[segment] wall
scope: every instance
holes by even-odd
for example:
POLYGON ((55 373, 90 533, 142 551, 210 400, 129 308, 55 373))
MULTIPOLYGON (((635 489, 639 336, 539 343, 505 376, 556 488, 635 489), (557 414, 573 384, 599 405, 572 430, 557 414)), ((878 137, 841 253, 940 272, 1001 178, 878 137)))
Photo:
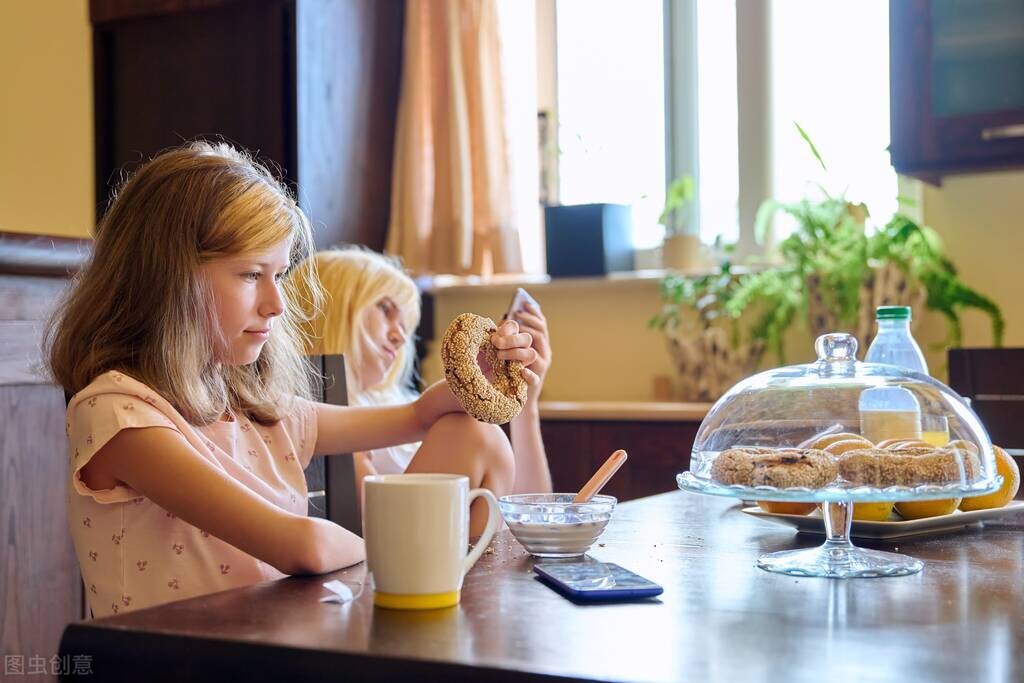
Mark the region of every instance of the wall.
MULTIPOLYGON (((542 286, 524 285, 538 300, 549 323, 553 360, 542 394, 545 400, 598 400, 651 401, 653 376, 672 374, 669 356, 660 334, 647 328, 647 321, 660 309, 657 280, 641 279, 616 282, 585 279, 581 280, 558 280, 542 286)), ((435 310, 436 338, 424 360, 423 375, 430 382, 442 376, 438 352, 439 341, 449 321, 463 312, 472 312, 498 320, 507 307, 515 287, 491 285, 472 288, 462 287, 438 291, 435 310)))
MULTIPOLYGON (((1021 218, 1024 214, 1024 171, 1016 171, 948 177, 940 187, 925 186, 923 190, 923 208, 925 222, 936 230, 944 240, 947 252, 958 268, 960 276, 968 285, 994 300, 1001 307, 1006 323, 1004 345, 1024 348, 1024 299, 1021 294, 1024 277, 1019 257, 1024 248, 1024 235, 1021 218)), ((988 317, 974 310, 963 314, 964 346, 992 346, 992 339, 988 317)), ((925 339, 940 341, 946 329, 941 321, 930 318, 924 331, 925 339)))
POLYGON ((18 0, 0 3, 0 78, 3 105, 0 109, 0 231, 86 237, 94 221, 92 70, 91 33, 88 18, 88 0, 18 0))

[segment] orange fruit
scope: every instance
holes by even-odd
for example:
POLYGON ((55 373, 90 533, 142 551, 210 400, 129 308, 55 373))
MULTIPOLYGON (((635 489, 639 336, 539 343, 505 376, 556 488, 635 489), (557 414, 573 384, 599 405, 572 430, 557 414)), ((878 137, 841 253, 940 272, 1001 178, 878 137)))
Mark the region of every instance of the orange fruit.
POLYGON ((1020 471, 1012 457, 1001 447, 993 446, 998 474, 1002 475, 1004 480, 1000 489, 992 493, 976 497, 965 497, 959 505, 960 510, 967 511, 986 509, 1003 507, 1013 499, 1017 492, 1020 484, 1020 471))
POLYGON ((932 449, 936 447, 924 441, 923 440, 908 440, 900 441, 888 447, 888 450, 898 451, 916 448, 921 448, 932 449))
POLYGON ((890 517, 893 507, 893 502, 860 502, 854 504, 853 519, 859 521, 888 521, 890 517))
POLYGON ((858 437, 834 441, 823 449, 832 456, 837 456, 852 450, 873 448, 873 444, 868 440, 858 437))
POLYGON ((816 509, 816 503, 792 502, 764 501, 757 501, 758 506, 766 512, 780 514, 806 515, 816 509))
POLYGON ((822 436, 813 441, 808 447, 812 449, 825 450, 827 446, 838 441, 850 439, 864 439, 859 435, 847 432, 842 432, 823 436, 822 436))
POLYGON ((918 501, 907 501, 897 502, 895 505, 896 512, 902 517, 909 520, 919 519, 950 514, 956 510, 961 501, 960 497, 955 499, 949 499, 918 501))

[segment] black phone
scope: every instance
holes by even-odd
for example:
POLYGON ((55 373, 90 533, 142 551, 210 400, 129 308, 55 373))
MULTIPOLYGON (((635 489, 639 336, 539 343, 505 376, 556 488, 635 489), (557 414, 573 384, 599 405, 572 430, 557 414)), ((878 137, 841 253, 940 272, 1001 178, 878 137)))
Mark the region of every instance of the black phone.
POLYGON ((524 309, 524 304, 528 303, 539 310, 540 307, 538 303, 525 289, 519 287, 514 293, 503 319, 515 319, 515 314, 524 309))
POLYGON ((533 566, 538 579, 572 600, 580 602, 594 602, 625 601, 651 598, 663 594, 663 587, 614 563, 601 562, 588 558, 587 560, 576 562, 542 563, 533 566))

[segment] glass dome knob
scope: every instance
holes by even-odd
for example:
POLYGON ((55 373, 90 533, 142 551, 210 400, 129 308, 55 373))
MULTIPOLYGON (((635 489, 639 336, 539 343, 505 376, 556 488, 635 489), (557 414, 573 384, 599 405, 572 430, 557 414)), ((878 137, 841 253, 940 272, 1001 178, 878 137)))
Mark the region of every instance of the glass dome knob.
POLYGON ((846 333, 828 333, 818 337, 815 343, 815 348, 819 361, 826 362, 853 362, 856 358, 856 352, 859 346, 855 337, 846 333))

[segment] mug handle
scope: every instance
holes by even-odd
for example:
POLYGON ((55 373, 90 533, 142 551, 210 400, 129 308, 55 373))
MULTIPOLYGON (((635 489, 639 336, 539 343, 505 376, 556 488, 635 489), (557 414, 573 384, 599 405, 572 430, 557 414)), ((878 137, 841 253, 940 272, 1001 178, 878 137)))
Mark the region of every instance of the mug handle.
POLYGON ((474 547, 465 558, 463 572, 463 578, 475 564, 491 541, 494 535, 498 530, 502 521, 499 506, 497 500, 491 491, 487 489, 480 488, 469 491, 469 500, 470 505, 477 498, 482 496, 487 502, 489 510, 488 520, 484 530, 474 547))

